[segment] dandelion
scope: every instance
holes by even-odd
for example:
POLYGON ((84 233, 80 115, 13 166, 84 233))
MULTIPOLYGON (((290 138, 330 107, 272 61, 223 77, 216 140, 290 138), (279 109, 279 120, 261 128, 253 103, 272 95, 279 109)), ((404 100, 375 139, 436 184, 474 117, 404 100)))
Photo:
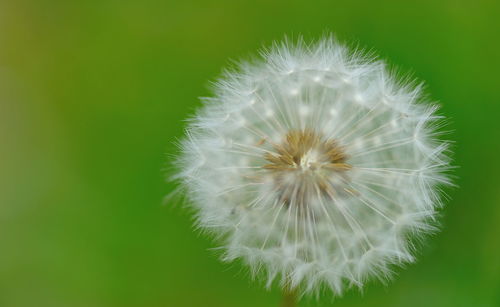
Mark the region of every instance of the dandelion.
POLYGON ((197 214, 197 226, 215 235, 222 244, 223 261, 240 259, 249 266, 251 273, 265 275, 268 287, 277 279, 285 289, 294 289, 300 294, 315 293, 327 287, 337 296, 352 285, 361 288, 369 278, 387 279, 390 275, 392 266, 414 261, 414 238, 434 230, 435 210, 442 205, 440 188, 451 183, 445 174, 450 165, 446 153, 449 144, 438 140, 438 129, 443 120, 435 114, 437 107, 422 100, 421 87, 400 83, 387 70, 384 63, 351 51, 330 37, 309 46, 303 42, 278 44, 264 52, 259 63, 242 64, 236 72, 228 72, 216 85, 214 97, 203 99, 205 104, 190 121, 177 163, 179 170, 176 176, 197 214))

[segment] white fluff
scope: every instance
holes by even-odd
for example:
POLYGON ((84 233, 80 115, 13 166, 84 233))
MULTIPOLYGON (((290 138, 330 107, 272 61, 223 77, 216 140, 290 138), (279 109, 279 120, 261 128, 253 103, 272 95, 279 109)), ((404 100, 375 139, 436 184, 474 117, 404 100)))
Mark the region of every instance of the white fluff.
POLYGON ((180 180, 191 205, 196 209, 198 226, 215 234, 222 243, 223 259, 229 261, 239 258, 249 265, 252 273, 265 272, 269 287, 274 279, 279 279, 282 285, 300 289, 301 294, 315 292, 326 286, 339 296, 349 286, 361 286, 370 277, 384 279, 390 275, 390 265, 413 261, 411 237, 434 230, 432 223, 436 208, 441 205, 439 186, 451 184, 444 172, 449 168, 446 143, 437 139, 436 129, 440 123, 435 106, 422 101, 420 88, 402 84, 388 73, 383 62, 369 59, 337 43, 330 37, 312 45, 282 43, 263 53, 263 61, 251 64, 242 64, 238 71, 227 73, 216 85, 214 97, 203 99, 205 104, 190 121, 181 145, 181 154, 176 163, 179 168, 176 179, 180 180), (334 152, 345 154, 345 167, 325 160, 326 154, 321 146, 296 145, 305 152, 293 162, 280 162, 276 147, 286 143, 292 130, 297 138, 312 140, 317 143, 335 142, 334 152), (277 160, 276 165, 269 167, 270 159, 277 160))

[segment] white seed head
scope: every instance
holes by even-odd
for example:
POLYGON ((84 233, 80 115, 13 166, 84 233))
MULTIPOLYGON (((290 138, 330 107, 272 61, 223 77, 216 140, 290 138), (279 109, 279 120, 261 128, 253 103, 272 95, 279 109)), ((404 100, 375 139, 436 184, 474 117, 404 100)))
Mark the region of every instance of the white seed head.
POLYGON ((436 129, 439 117, 435 115, 436 106, 425 103, 421 98, 420 89, 399 83, 386 70, 383 62, 365 58, 328 38, 311 46, 303 43, 278 45, 265 52, 261 63, 243 64, 238 71, 228 73, 217 83, 214 97, 208 99, 188 125, 187 136, 181 143, 181 155, 176 162, 179 169, 176 179, 180 180, 191 205, 196 209, 198 226, 215 234, 223 244, 223 259, 229 261, 239 258, 249 265, 252 273, 265 272, 269 286, 275 279, 304 293, 316 292, 326 286, 339 296, 347 286, 361 286, 370 277, 384 279, 390 275, 391 265, 414 261, 411 237, 431 231, 436 208, 441 205, 440 186, 450 184, 445 172, 449 167, 446 142, 438 141, 436 129))

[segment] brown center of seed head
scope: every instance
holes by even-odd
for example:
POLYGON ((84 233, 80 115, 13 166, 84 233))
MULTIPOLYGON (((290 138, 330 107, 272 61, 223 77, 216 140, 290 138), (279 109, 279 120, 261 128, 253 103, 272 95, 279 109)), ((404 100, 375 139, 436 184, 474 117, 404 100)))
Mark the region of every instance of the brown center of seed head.
POLYGON ((336 194, 336 189, 335 184, 343 177, 343 173, 350 169, 350 165, 346 163, 347 157, 342 147, 334 140, 325 138, 320 134, 312 130, 291 130, 286 135, 284 141, 280 144, 273 144, 274 153, 268 152, 263 157, 270 163, 263 166, 264 169, 268 170, 271 174, 282 202, 289 206, 289 205, 302 207, 307 206, 311 198, 323 195, 331 197, 336 194))

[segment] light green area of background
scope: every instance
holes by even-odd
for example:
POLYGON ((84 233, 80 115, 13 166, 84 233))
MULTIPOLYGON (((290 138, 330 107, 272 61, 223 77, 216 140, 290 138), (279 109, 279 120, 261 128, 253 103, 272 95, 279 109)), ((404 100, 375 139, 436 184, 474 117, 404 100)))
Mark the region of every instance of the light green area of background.
MULTIPOLYGON (((277 306, 280 300, 279 289, 264 291, 261 283, 251 282, 241 264, 223 265, 209 248, 215 246, 210 239, 193 232, 190 213, 176 206, 162 206, 162 197, 173 188, 164 183, 162 169, 175 149, 171 142, 183 134, 183 121, 199 104, 197 97, 209 95, 208 81, 216 78, 231 59, 246 58, 261 47, 288 34, 312 39, 332 30, 340 40, 374 49, 383 59, 426 82, 429 94, 443 104, 442 113, 450 118, 451 139, 455 141, 456 182, 461 188, 449 191, 452 199, 442 213, 443 231, 427 240, 417 263, 396 271, 397 277, 386 286, 371 282, 361 294, 355 290, 334 301, 333 306, 449 306, 500 307, 500 21, 499 1, 435 1, 269 1, 118 1, 0 0, 0 307, 208 306, 277 306)), ((301 306, 331 306, 331 296, 325 294, 318 303, 311 299, 302 300, 301 306)))

